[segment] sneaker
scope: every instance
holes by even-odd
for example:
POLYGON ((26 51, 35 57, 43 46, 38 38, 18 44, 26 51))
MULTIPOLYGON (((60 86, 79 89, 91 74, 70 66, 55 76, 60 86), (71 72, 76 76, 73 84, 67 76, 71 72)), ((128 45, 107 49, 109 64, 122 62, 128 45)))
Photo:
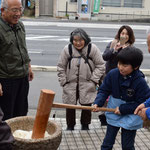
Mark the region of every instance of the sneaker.
POLYGON ((87 124, 82 124, 81 130, 89 130, 89 125, 87 124))
POLYGON ((71 126, 71 127, 68 126, 66 130, 71 130, 69 131, 74 130, 74 127, 71 126))
POLYGON ((99 114, 100 123, 101 121, 101 126, 106 126, 107 124, 106 118, 105 114, 101 114, 100 116, 99 114))

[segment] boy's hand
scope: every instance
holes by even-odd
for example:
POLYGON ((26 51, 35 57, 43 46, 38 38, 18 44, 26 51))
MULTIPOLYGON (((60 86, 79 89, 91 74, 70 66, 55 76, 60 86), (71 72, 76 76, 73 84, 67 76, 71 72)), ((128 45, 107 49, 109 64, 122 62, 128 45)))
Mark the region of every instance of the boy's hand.
POLYGON ((91 107, 93 107, 93 111, 92 109, 93 112, 98 112, 99 111, 98 106, 99 105, 95 104, 91 107))
POLYGON ((139 115, 140 111, 144 108, 145 108, 145 106, 143 102, 142 104, 141 104, 135 109, 134 113, 135 115, 139 115))
POLYGON ((120 115, 121 114, 119 108, 120 107, 116 107, 115 112, 113 113, 120 115))
POLYGON ((3 94, 2 86, 0 82, 0 96, 4 95, 3 94))

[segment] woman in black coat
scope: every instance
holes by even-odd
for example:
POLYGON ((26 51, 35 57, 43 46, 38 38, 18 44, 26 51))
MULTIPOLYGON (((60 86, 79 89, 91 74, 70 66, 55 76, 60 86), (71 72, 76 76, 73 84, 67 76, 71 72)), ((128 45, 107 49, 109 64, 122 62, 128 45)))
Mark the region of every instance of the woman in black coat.
POLYGON ((134 33, 131 27, 126 25, 123 25, 123 27, 122 25, 118 31, 117 35, 116 35, 114 40, 108 44, 102 56, 103 56, 103 58, 106 62, 106 74, 112 69, 117 67, 117 60, 116 58, 119 52, 124 48, 128 46, 134 45, 133 44, 135 41, 134 33))

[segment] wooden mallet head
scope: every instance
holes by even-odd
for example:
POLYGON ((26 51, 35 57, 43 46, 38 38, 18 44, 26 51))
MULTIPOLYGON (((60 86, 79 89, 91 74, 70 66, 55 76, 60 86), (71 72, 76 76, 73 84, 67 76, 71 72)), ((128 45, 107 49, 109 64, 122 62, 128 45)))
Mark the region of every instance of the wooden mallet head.
POLYGON ((53 102, 54 96, 55 96, 55 92, 51 91, 52 90, 42 89, 41 91, 37 109, 36 116, 34 123, 32 135, 32 139, 35 139, 44 138, 44 136, 46 129, 47 125, 51 110, 53 102))

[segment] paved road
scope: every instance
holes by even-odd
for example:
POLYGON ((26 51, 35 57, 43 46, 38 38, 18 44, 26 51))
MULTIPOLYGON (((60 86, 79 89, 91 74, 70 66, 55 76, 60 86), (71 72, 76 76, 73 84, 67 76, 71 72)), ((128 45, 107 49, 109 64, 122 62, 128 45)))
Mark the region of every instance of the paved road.
MULTIPOLYGON (((81 27, 87 31, 91 38, 93 43, 95 43, 100 49, 102 53, 105 49, 106 45, 113 39, 117 32, 120 26, 124 24, 124 23, 118 23, 114 22, 112 23, 88 22, 71 22, 57 21, 45 20, 43 19, 42 21, 36 20, 25 20, 23 21, 25 25, 26 29, 27 37, 26 36, 27 41, 27 45, 31 60, 32 60, 30 64, 35 65, 56 66, 58 61, 59 56, 63 48, 69 41, 69 35, 75 28, 80 27, 81 27)), ((150 56, 148 53, 146 43, 146 29, 150 26, 147 24, 138 24, 125 23, 129 25, 133 28, 135 35, 136 39, 135 46, 136 46, 142 50, 144 54, 144 61, 142 65, 142 68, 150 68, 149 62, 150 56)))

